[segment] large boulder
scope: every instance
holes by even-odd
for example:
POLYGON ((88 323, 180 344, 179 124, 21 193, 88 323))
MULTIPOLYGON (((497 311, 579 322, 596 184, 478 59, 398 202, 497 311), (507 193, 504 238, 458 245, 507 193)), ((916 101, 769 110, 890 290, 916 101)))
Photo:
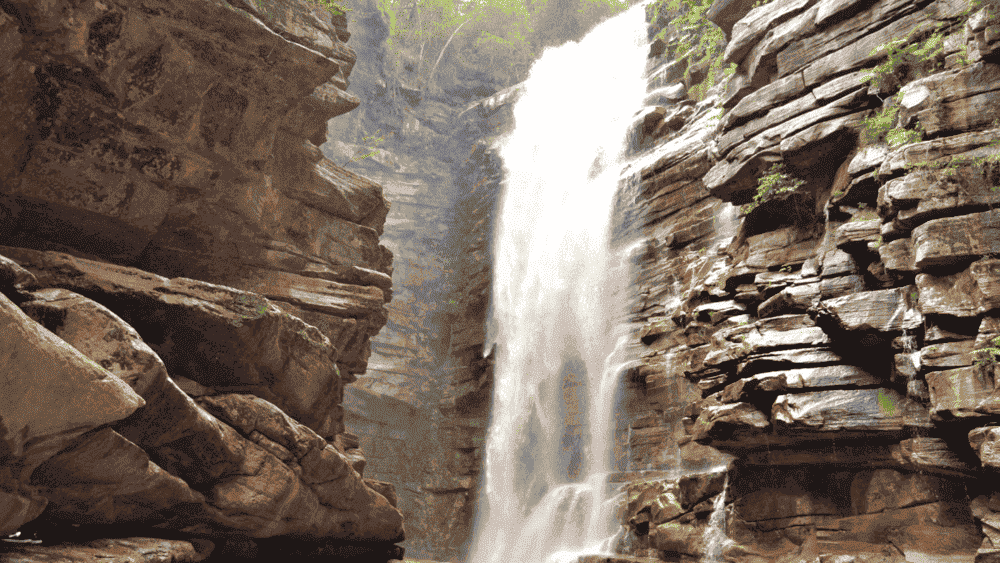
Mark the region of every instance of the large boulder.
POLYGON ((111 429, 53 459, 35 474, 43 494, 51 495, 56 516, 107 524, 160 518, 160 525, 194 532, 237 531, 255 537, 294 535, 369 541, 399 541, 403 535, 401 514, 381 495, 367 485, 336 448, 268 402, 251 395, 219 395, 199 398, 221 421, 201 407, 174 383, 160 359, 141 339, 138 333, 113 312, 91 300, 62 288, 34 292, 24 308, 75 347, 120 376, 146 399, 146 405, 111 429), (151 464, 143 449, 157 462, 151 464))
POLYGON ((45 507, 45 500, 33 489, 25 486, 38 466, 72 445, 84 434, 92 429, 124 419, 146 403, 124 382, 24 314, 9 298, 0 293, 0 323, 5 327, 0 346, 0 371, 6 375, 0 383, 0 445, 4 454, 0 472, 6 477, 0 481, 0 495, 4 501, 0 510, 0 534, 13 533, 24 523, 38 516, 45 507))

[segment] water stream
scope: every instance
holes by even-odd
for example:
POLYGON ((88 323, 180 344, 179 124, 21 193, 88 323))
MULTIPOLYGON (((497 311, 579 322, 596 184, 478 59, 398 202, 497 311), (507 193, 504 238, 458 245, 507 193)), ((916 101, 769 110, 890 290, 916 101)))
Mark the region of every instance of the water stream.
POLYGON ((627 283, 622 259, 610 249, 612 202, 622 174, 626 134, 646 94, 645 68, 647 49, 644 9, 640 4, 599 25, 581 41, 546 50, 533 67, 514 110, 515 130, 504 140, 501 152, 505 168, 505 183, 496 231, 489 343, 497 346, 493 407, 486 445, 484 482, 469 561, 473 563, 557 563, 573 561, 581 553, 607 553, 618 528, 608 482, 615 425, 614 400, 628 335, 622 324, 627 283))

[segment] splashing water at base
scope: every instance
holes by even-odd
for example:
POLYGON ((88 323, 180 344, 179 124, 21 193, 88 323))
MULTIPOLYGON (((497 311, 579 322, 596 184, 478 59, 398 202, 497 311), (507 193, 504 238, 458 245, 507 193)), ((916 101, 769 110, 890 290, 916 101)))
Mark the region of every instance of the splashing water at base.
POLYGON ((599 25, 582 41, 547 50, 534 66, 514 109, 515 127, 501 149, 506 175, 496 237, 490 333, 497 346, 494 401, 485 457, 485 490, 481 492, 475 539, 468 560, 473 563, 569 563, 582 553, 606 552, 618 527, 608 489, 612 445, 614 397, 627 340, 623 325, 625 279, 618 258, 609 251, 610 214, 621 171, 626 132, 646 93, 644 74, 646 51, 644 10, 641 4, 599 25))
POLYGON ((723 550, 733 543, 726 534, 725 529, 726 518, 725 509, 725 499, 729 477, 727 472, 724 483, 722 492, 713 500, 713 507, 705 533, 705 551, 702 559, 703 563, 724 563, 723 550))

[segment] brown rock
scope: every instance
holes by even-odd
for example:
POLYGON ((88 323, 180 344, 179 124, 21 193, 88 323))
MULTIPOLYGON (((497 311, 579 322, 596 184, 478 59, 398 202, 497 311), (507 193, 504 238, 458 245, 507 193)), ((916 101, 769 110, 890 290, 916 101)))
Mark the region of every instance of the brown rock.
POLYGON ((33 289, 37 287, 37 281, 32 274, 12 260, 4 256, 0 256, 0 291, 7 292, 18 290, 22 290, 33 289))
POLYGON ((823 301, 815 308, 821 317, 830 317, 841 329, 850 331, 865 330, 873 330, 883 332, 898 331, 906 329, 912 330, 922 326, 923 318, 914 307, 909 296, 914 290, 913 286, 864 292, 823 301))
POLYGON ((857 390, 834 390, 782 395, 777 398, 772 408, 772 418, 784 428, 814 431, 855 430, 876 431, 900 431, 909 426, 931 427, 928 414, 922 406, 891 389, 861 389, 857 390))
POLYGON ((1000 449, 997 442, 1000 438, 1000 427, 992 426, 977 428, 969 432, 968 437, 970 444, 985 467, 989 467, 996 468, 1000 467, 1000 449))
POLYGON ((761 393, 781 393, 802 389, 819 389, 830 387, 863 386, 878 384, 881 380, 858 367, 845 365, 804 368, 794 368, 785 370, 761 373, 738 381, 726 387, 721 398, 726 402, 749 401, 761 393))
POLYGON ((682 506, 686 508, 690 508, 703 501, 718 494, 723 493, 726 480, 726 472, 722 472, 706 473, 683 476, 678 482, 679 499, 682 506))
POLYGON ((977 312, 982 313, 1000 307, 1000 260, 992 258, 985 258, 970 265, 970 272, 976 283, 978 301, 977 312))
POLYGON ((204 560, 213 550, 213 543, 207 540, 178 540, 136 537, 125 538, 101 539, 83 543, 66 543, 55 545, 6 544, 0 554, 0 563, 45 563, 57 561, 100 561, 104 563, 160 563, 167 561, 174 563, 197 563, 204 560))
POLYGON ((771 427, 771 423, 764 414, 748 403, 736 403, 716 406, 710 406, 702 410, 698 416, 692 432, 692 438, 700 442, 723 441, 733 441, 738 442, 743 437, 762 433, 771 427))
POLYGON ((911 239, 907 238, 902 238, 881 245, 877 248, 879 256, 887 271, 897 273, 911 274, 916 272, 916 268, 914 262, 911 239))
POLYGON ((3 422, 7 463, 18 466, 14 479, 25 481, 37 466, 71 444, 84 433, 93 428, 123 419, 144 404, 144 400, 123 382, 27 316, 4 296, 0 294, 0 323, 5 327, 4 338, 0 348, 0 371, 7 374, 0 396, 0 418, 3 422))
POLYGON ((904 473, 891 469, 877 469, 879 470, 858 472, 851 485, 852 514, 878 513, 890 509, 904 508, 916 505, 954 498, 957 488, 953 482, 940 477, 918 473, 904 473))
POLYGON ((993 390, 993 383, 992 378, 988 376, 980 369, 974 366, 942 371, 929 372, 925 376, 930 393, 931 412, 938 416, 945 415, 953 417, 973 417, 982 416, 975 412, 980 403, 988 398, 993 390))
POLYGON ((333 361, 334 351, 326 337, 297 318, 282 312, 263 297, 228 288, 184 278, 169 280, 140 270, 106 264, 62 254, 4 247, 4 251, 38 276, 44 285, 67 287, 114 305, 123 314, 141 310, 143 315, 124 319, 146 335, 146 340, 161 357, 169 370, 208 387, 226 387, 241 386, 276 403, 289 414, 309 426, 320 428, 328 417, 341 386, 340 376, 333 361))
POLYGON ((1000 210, 993 210, 984 212, 932 220, 914 228, 912 236, 916 268, 922 269, 933 266, 952 264, 960 261, 993 253, 1000 253, 1000 210))
POLYGON ((960 317, 970 317, 976 315, 976 291, 975 282, 968 269, 959 273, 940 277, 927 274, 917 274, 916 283, 919 294, 919 308, 923 314, 936 314, 960 317))
POLYGON ((919 365, 925 366, 929 368, 952 368, 970 366, 974 363, 973 351, 975 342, 971 340, 953 342, 945 342, 924 347, 920 353, 919 365))
POLYGON ((151 461, 144 451, 112 430, 106 428, 89 434, 76 444, 51 458, 38 467, 32 475, 31 482, 49 501, 49 516, 89 524, 167 523, 168 527, 176 528, 206 517, 204 495, 193 490, 182 480, 168 473, 151 461))
POLYGON ((873 241, 879 236, 880 230, 880 222, 877 218, 872 220, 851 221, 838 227, 834 235, 835 239, 835 244, 839 247, 849 246, 873 241))
POLYGON ((705 530, 696 526, 671 522, 668 522, 650 529, 650 541, 658 550, 698 557, 704 553, 703 535, 705 530))
POLYGON ((973 472, 974 468, 960 458, 951 448, 945 440, 938 438, 918 437, 902 441, 894 451, 893 455, 898 457, 905 464, 912 469, 937 472, 938 473, 963 476, 973 472))

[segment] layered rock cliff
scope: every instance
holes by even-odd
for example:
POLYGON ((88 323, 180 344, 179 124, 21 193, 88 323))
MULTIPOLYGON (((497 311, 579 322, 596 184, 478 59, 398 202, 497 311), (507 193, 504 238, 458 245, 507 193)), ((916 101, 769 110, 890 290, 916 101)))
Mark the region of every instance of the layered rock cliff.
POLYGON ((325 159, 318 147, 326 141, 327 120, 355 108, 360 100, 345 91, 356 55, 347 45, 347 20, 309 2, 283 0, 250 2, 114 0, 106 2, 3 2, 0 8, 2 120, 0 170, 0 308, 2 312, 0 416, 4 453, 0 457, 0 535, 19 533, 0 547, 0 559, 79 557, 198 560, 208 555, 389 558, 400 556, 403 525, 393 484, 364 478, 365 459, 357 436, 344 431, 343 388, 366 370, 371 337, 384 325, 391 294, 392 253, 378 242, 389 209, 380 186, 325 159))
POLYGON ((697 560, 708 554, 734 561, 993 561, 998 555, 994 437, 996 431, 996 356, 987 350, 998 333, 996 206, 1000 201, 996 116, 1000 103, 1000 31, 994 3, 800 0, 771 2, 752 9, 749 3, 717 2, 711 13, 729 36, 723 62, 736 64, 734 76, 703 102, 667 98, 684 87, 659 89, 664 103, 645 117, 646 142, 662 157, 644 172, 634 201, 645 240, 635 312, 643 360, 629 375, 644 394, 644 406, 632 410, 632 463, 624 518, 632 553, 667 560, 697 560), (678 479, 662 471, 679 469, 686 477, 678 479), (862 80, 873 68, 876 80, 862 80))

